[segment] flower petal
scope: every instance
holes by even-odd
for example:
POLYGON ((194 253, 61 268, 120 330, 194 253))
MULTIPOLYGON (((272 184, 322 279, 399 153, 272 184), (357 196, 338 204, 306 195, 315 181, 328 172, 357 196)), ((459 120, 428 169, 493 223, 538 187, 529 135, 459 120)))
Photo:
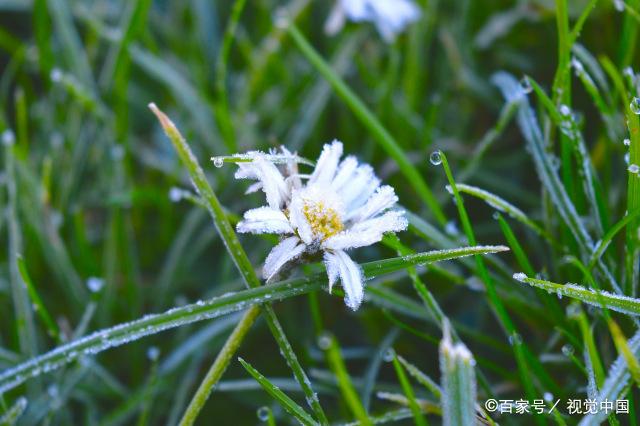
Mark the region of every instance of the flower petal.
POLYGON ((359 265, 354 262, 344 251, 335 251, 334 253, 325 253, 325 264, 332 265, 327 267, 331 287, 331 279, 335 279, 336 270, 340 277, 341 283, 345 293, 345 302, 347 306, 353 310, 357 310, 363 300, 364 294, 364 283, 362 271, 359 265))
POLYGON ((390 211, 379 217, 363 221, 356 224, 348 230, 335 235, 329 238, 323 242, 322 247, 331 250, 343 250, 371 245, 380 241, 386 232, 398 232, 404 230, 408 225, 406 218, 404 216, 404 212, 398 211, 390 211))
POLYGON ((306 247, 300 240, 300 239, 294 236, 283 240, 271 250, 265 261, 263 271, 263 275, 267 282, 271 280, 280 270, 286 263, 300 256, 305 251, 306 247))
POLYGON ((322 152, 316 164, 316 166, 308 182, 309 185, 316 183, 330 183, 334 178, 338 164, 343 151, 343 144, 335 139, 331 144, 325 144, 322 152))
POLYGON ((375 216, 394 205, 399 200, 391 186, 385 185, 378 188, 374 194, 368 199, 364 205, 347 216, 347 219, 355 222, 359 222, 375 216))
POLYGON ((282 211, 266 207, 261 207, 249 210, 244 215, 244 219, 237 224, 237 231, 241 233, 249 233, 260 234, 264 233, 283 234, 293 233, 293 229, 287 218, 282 211))
MULTIPOLYGON (((276 166, 271 162, 264 158, 264 154, 260 155, 256 154, 254 160, 250 162, 238 163, 239 168, 235 174, 235 178, 240 179, 257 179, 261 183, 262 190, 265 192, 267 201, 270 207, 277 209, 281 208, 288 199, 289 192, 284 178, 276 166)), ((249 189, 256 189, 255 184, 249 189)))
POLYGON ((324 257, 324 262, 328 277, 329 283, 329 293, 331 294, 333 286, 337 280, 339 276, 339 266, 337 262, 336 257, 333 253, 329 252, 325 252, 324 257))
POLYGON ((375 175, 371 166, 367 164, 361 164, 355 171, 351 177, 339 191, 345 204, 347 211, 354 211, 363 205, 379 186, 380 181, 375 175))
POLYGON ((355 224, 348 230, 350 231, 357 232, 364 231, 384 233, 389 232, 399 232, 404 230, 407 228, 408 224, 404 211, 398 210, 393 210, 387 212, 380 216, 362 221, 355 224))
POLYGON ((297 232, 303 242, 310 245, 313 241, 313 231, 303 211, 304 205, 304 201, 301 196, 301 191, 295 191, 292 196, 292 200, 289 206, 289 220, 292 226, 297 232))
POLYGON ((343 186, 348 183, 356 169, 357 169, 358 163, 357 159, 353 156, 348 156, 342 161, 338 167, 335 177, 331 183, 331 187, 336 191, 340 191, 343 186))

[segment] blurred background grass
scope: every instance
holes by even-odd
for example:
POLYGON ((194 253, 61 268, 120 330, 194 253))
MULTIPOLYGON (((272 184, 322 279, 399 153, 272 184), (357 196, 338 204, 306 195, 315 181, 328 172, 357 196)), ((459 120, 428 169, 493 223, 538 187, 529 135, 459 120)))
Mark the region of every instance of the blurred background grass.
MULTIPOLYGON (((17 185, 16 205, 12 207, 5 186, 1 190, 0 309, 0 369, 58 344, 36 317, 36 340, 31 348, 19 348, 11 295, 12 253, 21 253, 26 271, 63 339, 243 287, 205 211, 187 201, 173 202, 168 195, 173 186, 190 190, 189 178, 146 105, 153 100, 180 126, 226 209, 236 215, 259 203, 260 195, 241 196, 247 185, 233 180, 234 166, 214 167, 209 157, 284 145, 308 158, 316 158, 322 145, 337 137, 345 143, 345 150, 372 164, 381 178, 395 187, 402 205, 462 245, 464 241, 442 169, 428 163, 430 152, 443 149, 459 179, 499 194, 540 220, 543 212, 540 185, 517 127, 495 128, 504 101, 489 79, 498 69, 531 76, 549 91, 558 64, 555 2, 551 1, 420 1, 424 15, 391 45, 383 42, 370 24, 349 25, 334 38, 322 33, 331 3, 306 0, 249 2, 242 12, 225 74, 220 69, 221 45, 233 1, 0 0, 0 128, 13 130, 16 136, 14 171, 2 166, 2 183, 17 185), (285 6, 305 36, 391 132, 440 200, 447 219, 441 223, 427 210, 395 164, 274 21, 277 9, 285 6), (92 276, 104 281, 103 289, 93 293, 85 284, 92 276), (223 94, 227 97, 232 127, 224 129, 223 94), (492 143, 480 159, 477 150, 483 140, 492 143), (18 238, 9 238, 15 222, 18 238)), ((16 396, 28 392, 31 402, 23 423, 158 424, 175 422, 237 318, 233 317, 192 325, 138 341, 40 378, 4 396, 5 408, 16 396)), ((391 317, 374 304, 349 313, 340 299, 317 293, 325 327, 335 332, 356 384, 371 365, 371 358, 394 338, 396 350, 437 379, 437 344, 441 333, 425 316, 406 276, 398 275, 376 284, 410 298, 408 307, 391 317), (407 331, 395 335, 396 315, 422 332, 421 338, 407 331)), ((484 291, 472 269, 454 263, 445 265, 458 281, 439 271, 428 270, 422 276, 449 318, 455 321, 497 393, 524 397, 512 354, 488 304, 477 295, 484 291)), ((542 305, 530 302, 533 292, 503 278, 497 281, 500 295, 537 358, 541 357, 563 396, 574 394, 584 381, 579 367, 559 351, 563 344, 542 305)), ((579 112, 592 158, 607 196, 610 217, 619 218, 626 208, 623 119, 605 126, 583 88, 575 87, 572 106, 579 112)), ((332 419, 350 418, 319 348, 306 296, 276 305, 282 324, 332 419)), ((578 41, 595 56, 606 55, 621 69, 636 61, 636 21, 603 0, 591 12, 578 41)), ((235 361, 200 417, 203 424, 256 424, 256 408, 275 405, 235 361)), ((258 323, 242 346, 240 355, 297 397, 295 385, 263 321, 258 323)), ((466 203, 480 243, 505 243, 490 207, 471 198, 466 203)), ((555 270, 558 263, 531 233, 515 229, 536 271, 555 270)), ((253 263, 260 266, 271 243, 254 237, 242 237, 253 263)), ((392 364, 382 364, 375 389, 399 389, 392 364)), ((394 251, 380 246, 358 251, 358 261, 394 256, 394 251)), ((439 244, 407 234, 400 238, 416 252, 435 248, 439 244)), ((586 9, 588 1, 569 1, 569 15, 572 22, 586 9)), ((608 342, 601 353, 607 365, 617 354, 608 342)), ((373 398, 373 412, 394 406, 373 398)), ((518 268, 510 255, 503 269, 518 268)), ((638 10, 638 0, 627 2, 638 10)))

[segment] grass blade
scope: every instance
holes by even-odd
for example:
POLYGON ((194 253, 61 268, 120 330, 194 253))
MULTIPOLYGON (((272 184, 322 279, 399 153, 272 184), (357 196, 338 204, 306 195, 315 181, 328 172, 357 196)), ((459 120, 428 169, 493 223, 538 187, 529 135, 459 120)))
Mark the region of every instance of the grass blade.
POLYGON ((589 289, 572 283, 564 284, 560 284, 548 281, 528 277, 522 273, 517 273, 513 275, 516 280, 561 296, 567 296, 581 301, 588 304, 609 309, 629 315, 635 316, 640 314, 640 299, 635 299, 630 297, 614 294, 604 291, 597 291, 593 289, 589 289))
POLYGON ((362 403, 354 387, 343 359, 339 345, 335 337, 327 332, 320 336, 321 347, 326 350, 326 356, 329 364, 337 379, 341 393, 346 403, 356 418, 363 426, 372 424, 362 403))
POLYGON ((181 426, 193 424, 216 384, 217 384, 228 366, 232 357, 236 353, 246 334, 251 328, 261 310, 256 304, 247 310, 225 343, 202 381, 184 413, 179 425, 181 426))
POLYGON ((418 426, 427 426, 427 421, 423 416, 420 407, 417 402, 414 392, 410 383, 397 356, 394 351, 393 360, 393 365, 404 393, 408 400, 410 408, 413 414, 415 424, 418 426))
POLYGON ((263 388, 269 394, 281 404, 283 408, 298 420, 302 425, 316 425, 317 423, 307 412, 294 401, 280 390, 277 386, 273 385, 270 381, 256 370, 248 363, 241 358, 237 359, 249 373, 263 388))

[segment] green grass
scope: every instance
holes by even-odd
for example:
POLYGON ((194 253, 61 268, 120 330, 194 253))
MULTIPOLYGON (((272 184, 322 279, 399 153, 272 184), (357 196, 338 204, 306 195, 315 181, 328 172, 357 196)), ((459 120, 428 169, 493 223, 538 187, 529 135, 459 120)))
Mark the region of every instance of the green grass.
POLYGON ((385 43, 370 23, 350 23, 332 38, 322 31, 333 2, 277 1, 0 0, 0 313, 0 424, 289 424, 475 424, 598 425, 636 424, 640 362, 640 176, 633 165, 640 165, 639 77, 637 73, 640 0, 625 0, 619 12, 611 1, 417 0, 423 16, 392 43, 385 43), (350 253, 367 276, 365 303, 354 313, 344 306, 340 284, 329 295, 324 267, 316 261, 294 268, 292 275, 267 285, 260 280, 262 263, 277 238, 237 235, 234 226, 245 211, 262 204, 262 195, 243 195, 247 183, 233 178, 237 153, 286 146, 300 155, 302 171, 310 170, 325 142, 343 140, 346 152, 371 165, 383 182, 393 186, 410 223, 408 230, 350 253), (484 409, 486 399, 541 399, 548 393, 562 402, 553 414, 504 416, 484 409), (567 415, 566 399, 629 399, 631 415, 567 415))

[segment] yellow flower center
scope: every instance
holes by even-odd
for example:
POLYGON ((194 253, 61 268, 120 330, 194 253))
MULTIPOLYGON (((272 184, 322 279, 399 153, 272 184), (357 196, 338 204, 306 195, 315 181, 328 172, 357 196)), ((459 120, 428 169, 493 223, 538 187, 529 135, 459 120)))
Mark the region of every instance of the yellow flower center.
POLYGON ((326 206, 321 200, 317 202, 306 199, 302 210, 311 228, 314 235, 319 237, 324 240, 338 233, 344 229, 344 226, 336 210, 326 206))

